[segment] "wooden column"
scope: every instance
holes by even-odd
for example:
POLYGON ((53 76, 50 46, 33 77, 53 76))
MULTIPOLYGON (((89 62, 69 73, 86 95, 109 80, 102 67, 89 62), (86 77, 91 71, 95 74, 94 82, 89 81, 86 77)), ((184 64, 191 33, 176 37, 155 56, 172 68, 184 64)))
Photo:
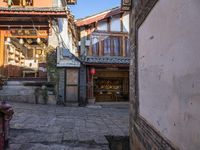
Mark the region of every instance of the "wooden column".
POLYGON ((4 73, 3 72, 4 60, 4 31, 2 30, 0 30, 0 74, 4 73))
POLYGON ((125 36, 123 36, 122 39, 122 56, 125 57, 126 55, 126 45, 125 36))

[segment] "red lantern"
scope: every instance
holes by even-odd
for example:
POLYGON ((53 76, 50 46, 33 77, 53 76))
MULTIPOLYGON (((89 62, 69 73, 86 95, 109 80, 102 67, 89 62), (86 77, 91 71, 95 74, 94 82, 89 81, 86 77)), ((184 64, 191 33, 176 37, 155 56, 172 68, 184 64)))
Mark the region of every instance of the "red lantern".
POLYGON ((96 74, 96 72, 95 68, 91 68, 90 71, 91 76, 92 75, 96 74))

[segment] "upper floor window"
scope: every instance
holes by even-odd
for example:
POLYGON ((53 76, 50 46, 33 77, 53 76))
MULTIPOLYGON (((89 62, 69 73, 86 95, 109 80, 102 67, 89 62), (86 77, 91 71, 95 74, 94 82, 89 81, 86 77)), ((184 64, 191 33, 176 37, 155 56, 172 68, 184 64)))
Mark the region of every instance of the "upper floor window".
POLYGON ((120 32, 121 30, 121 24, 120 15, 115 15, 117 16, 113 16, 111 19, 111 28, 110 26, 111 29, 109 30, 114 31, 120 32))
POLYGON ((113 35, 92 35, 91 38, 91 46, 88 54, 94 56, 129 56, 129 41, 128 37, 121 35, 123 36, 113 35))
POLYGON ((8 0, 8 5, 13 6, 33 6, 33 0, 8 0))
POLYGON ((125 39, 125 52, 126 56, 129 56, 130 54, 130 42, 127 36, 125 39))
POLYGON ((108 29, 108 24, 107 20, 101 20, 103 21, 99 21, 97 26, 97 30, 103 31, 107 31, 108 29))
POLYGON ((99 54, 99 37, 93 37, 92 40, 92 52, 93 56, 98 56, 99 54))
POLYGON ((120 51, 122 43, 121 42, 122 39, 119 37, 113 37, 112 40, 113 44, 112 42, 113 46, 113 55, 116 56, 120 56, 120 52, 122 51, 120 51))
POLYGON ((111 54, 111 41, 110 37, 106 37, 103 41, 103 50, 104 56, 110 56, 111 54))

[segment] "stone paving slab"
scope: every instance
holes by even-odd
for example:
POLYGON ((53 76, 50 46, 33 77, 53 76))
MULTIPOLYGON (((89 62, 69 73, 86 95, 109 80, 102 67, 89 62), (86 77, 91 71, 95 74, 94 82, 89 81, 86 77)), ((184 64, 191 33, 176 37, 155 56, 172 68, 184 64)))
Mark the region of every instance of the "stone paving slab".
POLYGON ((128 130, 129 120, 128 107, 118 108, 120 107, 67 107, 52 105, 42 105, 19 103, 10 103, 13 107, 15 112, 13 118, 10 123, 10 146, 8 150, 108 150, 108 142, 105 137, 109 135, 120 136, 128 136, 128 130))

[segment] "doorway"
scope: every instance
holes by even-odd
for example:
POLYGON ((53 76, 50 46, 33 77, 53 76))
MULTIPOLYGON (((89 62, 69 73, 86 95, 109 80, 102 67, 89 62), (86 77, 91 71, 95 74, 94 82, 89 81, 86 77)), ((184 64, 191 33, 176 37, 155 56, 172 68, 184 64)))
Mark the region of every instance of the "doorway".
POLYGON ((66 94, 65 98, 65 102, 78 103, 78 99, 79 95, 78 97, 79 93, 78 95, 79 91, 78 93, 79 87, 79 69, 73 68, 67 68, 66 71, 66 86, 65 90, 66 88, 65 92, 66 90, 65 94, 66 94))

